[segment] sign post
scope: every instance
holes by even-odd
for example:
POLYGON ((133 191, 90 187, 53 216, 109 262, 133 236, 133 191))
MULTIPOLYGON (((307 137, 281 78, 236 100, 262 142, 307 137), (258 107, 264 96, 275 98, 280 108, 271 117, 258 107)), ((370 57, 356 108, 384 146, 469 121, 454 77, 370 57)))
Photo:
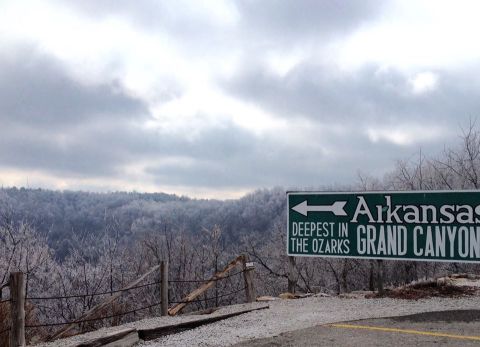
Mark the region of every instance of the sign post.
POLYGON ((480 262, 480 191, 434 191, 386 192, 288 192, 288 223, 287 252, 289 256, 307 256, 353 258, 470 262, 480 262))

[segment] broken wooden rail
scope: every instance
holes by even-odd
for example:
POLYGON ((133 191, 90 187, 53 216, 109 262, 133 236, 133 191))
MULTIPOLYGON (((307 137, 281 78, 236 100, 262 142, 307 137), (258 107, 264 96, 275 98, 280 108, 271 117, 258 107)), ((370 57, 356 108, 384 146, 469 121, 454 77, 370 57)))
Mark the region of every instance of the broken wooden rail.
POLYGON ((146 341, 156 339, 167 335, 174 334, 184 331, 189 330, 205 325, 213 323, 226 319, 251 312, 270 308, 269 305, 258 305, 258 306, 241 309, 237 311, 210 316, 189 321, 163 325, 160 324, 157 326, 145 329, 139 328, 127 328, 105 332, 100 336, 93 338, 87 338, 83 341, 72 345, 72 347, 88 347, 111 346, 116 346, 127 347, 134 346, 140 339, 146 341))
POLYGON ((139 335, 137 330, 132 328, 128 329, 121 329, 123 330, 107 333, 103 336, 85 341, 76 345, 76 347, 98 347, 113 344, 111 345, 118 346, 132 346, 139 341, 139 335))
POLYGON ((248 259, 246 255, 240 255, 229 263, 227 265, 224 269, 216 273, 208 280, 202 285, 183 298, 180 302, 176 304, 168 310, 168 314, 172 316, 177 314, 190 303, 194 301, 198 297, 213 286, 216 281, 223 279, 227 277, 229 272, 233 269, 239 265, 244 266, 242 271, 244 274, 245 285, 247 300, 247 302, 253 302, 255 299, 252 274, 251 273, 247 266, 248 259))
POLYGON ((263 306, 251 308, 229 313, 219 315, 211 317, 204 318, 196 320, 163 326, 147 329, 138 329, 139 338, 143 340, 151 340, 159 338, 166 335, 178 333, 187 330, 193 329, 198 327, 204 325, 212 323, 229 318, 243 314, 259 310, 268 309, 270 305, 263 305, 263 306))

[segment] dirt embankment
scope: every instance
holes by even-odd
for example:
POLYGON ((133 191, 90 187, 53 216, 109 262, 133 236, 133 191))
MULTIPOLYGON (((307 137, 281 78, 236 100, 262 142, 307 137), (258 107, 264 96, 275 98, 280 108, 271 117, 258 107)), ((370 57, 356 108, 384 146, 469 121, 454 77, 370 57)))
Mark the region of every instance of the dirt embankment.
POLYGON ((456 298, 477 295, 480 293, 480 276, 473 274, 454 274, 448 276, 414 282, 407 285, 394 288, 387 289, 382 293, 374 293, 364 296, 367 298, 379 298, 384 297, 398 299, 416 300, 421 299, 437 297, 450 298, 456 298))

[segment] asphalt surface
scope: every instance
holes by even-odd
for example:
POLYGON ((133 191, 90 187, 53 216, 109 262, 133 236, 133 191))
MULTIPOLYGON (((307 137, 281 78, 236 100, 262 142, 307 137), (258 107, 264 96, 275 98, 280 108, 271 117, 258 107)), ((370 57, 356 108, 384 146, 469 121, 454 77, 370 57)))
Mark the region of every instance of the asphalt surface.
POLYGON ((245 347, 249 346, 260 347, 297 346, 385 346, 393 347, 400 346, 480 346, 480 310, 451 310, 453 311, 430 312, 398 317, 393 317, 353 321, 327 325, 322 325, 290 332, 274 337, 247 341, 234 346, 236 347, 245 347))

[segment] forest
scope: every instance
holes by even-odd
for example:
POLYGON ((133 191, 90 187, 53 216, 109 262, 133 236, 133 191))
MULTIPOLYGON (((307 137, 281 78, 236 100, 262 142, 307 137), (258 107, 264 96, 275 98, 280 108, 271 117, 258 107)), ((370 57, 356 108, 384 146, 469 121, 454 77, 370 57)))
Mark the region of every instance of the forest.
MULTIPOLYGON (((336 294, 356 290, 372 290, 376 288, 377 262, 369 260, 323 258, 297 258, 289 261, 285 250, 286 227, 286 187, 257 190, 237 200, 204 200, 160 193, 153 194, 130 192, 95 193, 21 188, 0 189, 0 301, 9 297, 8 288, 4 286, 11 271, 21 271, 26 275, 27 297, 63 297, 80 293, 86 295, 70 298, 27 302, 27 320, 33 325, 43 322, 57 323, 74 320, 99 302, 101 296, 96 294, 114 292, 164 260, 169 261, 169 277, 180 280, 200 280, 211 276, 239 254, 246 254, 255 264, 254 282, 258 295, 277 295, 287 290, 289 284, 299 292, 336 294)), ((409 159, 396 161, 392 170, 381 178, 359 173, 356 181, 347 186, 317 186, 317 190, 397 190, 478 189, 480 185, 480 130, 474 123, 461 131, 458 143, 432 156, 425 156, 421 150, 409 159)), ((397 284, 451 272, 478 271, 478 266, 470 264, 454 263, 384 261, 383 275, 387 284, 397 284)), ((221 296, 222 292, 242 287, 242 278, 233 276, 226 281, 217 283, 203 299, 192 305, 192 310, 244 301, 241 296, 221 296)), ((131 292, 110 308, 113 313, 151 304, 158 295, 158 288, 145 287, 131 292)), ((86 330, 137 319, 158 313, 158 307, 152 307, 147 310, 87 324, 82 329, 86 330)), ((170 284, 171 298, 178 300, 195 288, 195 282, 180 282, 170 284)), ((30 328, 27 332, 30 341, 41 339, 51 333, 55 327, 30 328)))

